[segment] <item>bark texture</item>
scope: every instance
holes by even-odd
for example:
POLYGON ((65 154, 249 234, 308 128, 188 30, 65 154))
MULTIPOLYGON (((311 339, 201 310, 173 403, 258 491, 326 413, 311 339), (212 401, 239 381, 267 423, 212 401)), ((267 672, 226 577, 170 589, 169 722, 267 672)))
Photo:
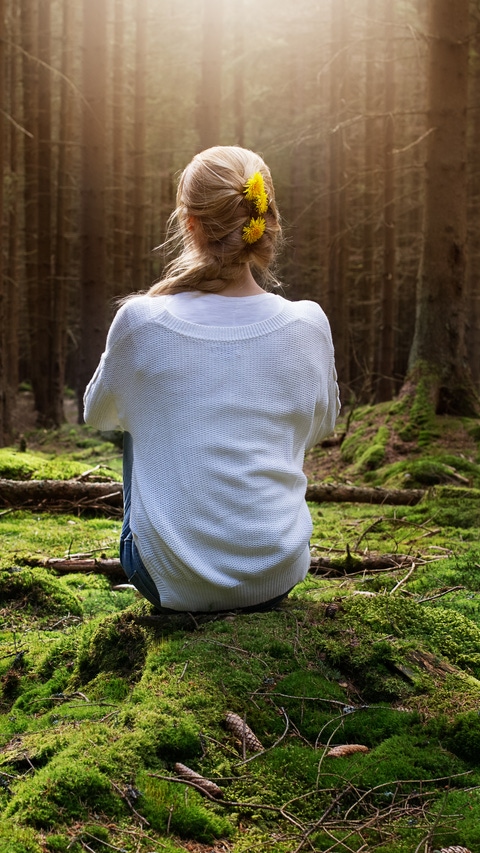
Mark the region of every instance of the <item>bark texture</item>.
POLYGON ((427 378, 437 413, 474 415, 478 410, 473 385, 467 366, 465 343, 465 288, 467 213, 467 107, 469 8, 469 0, 459 0, 454 4, 449 0, 430 0, 428 26, 429 57, 428 72, 429 87, 427 120, 429 133, 426 157, 426 191, 424 221, 424 247, 418 285, 415 333, 410 356, 410 370, 414 380, 422 376, 427 378))

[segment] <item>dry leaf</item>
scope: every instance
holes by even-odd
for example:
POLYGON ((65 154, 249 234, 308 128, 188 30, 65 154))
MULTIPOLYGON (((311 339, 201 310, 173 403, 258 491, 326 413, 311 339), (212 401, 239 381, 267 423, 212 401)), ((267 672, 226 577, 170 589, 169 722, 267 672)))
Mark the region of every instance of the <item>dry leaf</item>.
POLYGON ((332 748, 327 752, 327 757, 343 757, 348 756, 355 753, 364 753, 369 752, 369 747, 359 744, 346 744, 344 745, 339 745, 332 748))
POLYGON ((263 751, 263 746, 259 740, 250 728, 240 716, 232 712, 226 713, 225 721, 228 729, 234 733, 241 741, 249 751, 254 752, 263 751))
POLYGON ((223 798, 223 791, 213 782, 203 777, 202 776, 181 763, 175 763, 175 770, 179 776, 192 783, 199 789, 204 791, 214 798, 223 798))

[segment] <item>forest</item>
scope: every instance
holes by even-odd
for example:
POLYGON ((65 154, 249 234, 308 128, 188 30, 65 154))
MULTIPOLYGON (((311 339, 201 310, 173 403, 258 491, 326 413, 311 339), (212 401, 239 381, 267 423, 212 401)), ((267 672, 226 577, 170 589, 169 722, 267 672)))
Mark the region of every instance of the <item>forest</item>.
POLYGON ((32 388, 38 425, 49 427, 63 423, 65 386, 79 399, 98 362, 118 296, 145 289, 161 275, 166 221, 173 208, 177 175, 196 152, 213 144, 239 144, 261 152, 272 170, 286 236, 278 273, 288 299, 309 298, 321 302, 332 324, 343 401, 377 402, 392 399, 412 377, 427 372, 438 411, 475 412, 480 374, 480 298, 477 272, 480 253, 480 13, 476 2, 428 3, 423 0, 301 0, 293 6, 271 0, 83 0, 0 0, 2 227, 1 231, 0 372, 2 399, 0 430, 4 444, 12 434, 12 411, 20 382, 32 388))
POLYGON ((480 8, 477 0, 116 0, 0 0, 0 853, 474 853, 480 850, 480 221, 480 8), (322 305, 331 323, 343 407, 334 433, 305 456, 306 497, 313 525, 310 571, 285 601, 267 613, 161 614, 128 584, 117 555, 123 507, 121 433, 101 433, 82 422, 82 394, 97 366, 119 299, 160 279, 168 256, 163 245, 180 172, 196 152, 217 144, 237 144, 259 152, 271 168, 285 237, 275 270, 282 295, 291 300, 310 299, 322 305))

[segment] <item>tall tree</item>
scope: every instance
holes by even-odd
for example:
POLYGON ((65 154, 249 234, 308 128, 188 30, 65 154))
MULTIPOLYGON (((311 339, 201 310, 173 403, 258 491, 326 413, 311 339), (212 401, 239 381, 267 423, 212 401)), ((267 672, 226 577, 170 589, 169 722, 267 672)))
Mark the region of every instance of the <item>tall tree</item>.
MULTIPOLYGON (((7 386, 10 386, 12 399, 19 385, 19 265, 18 261, 19 225, 19 169, 20 165, 19 152, 19 129, 10 121, 9 148, 9 178, 10 190, 7 207, 8 215, 8 243, 5 270, 6 275, 5 290, 7 299, 6 312, 8 320, 6 324, 7 344, 7 386)), ((8 63, 10 99, 9 107, 11 115, 17 115, 19 111, 19 83, 18 79, 19 59, 18 53, 14 51, 8 63)), ((9 22, 10 28, 10 42, 19 43, 18 25, 19 21, 19 7, 15 4, 10 10, 9 22)))
POLYGON ((113 77, 112 133, 113 207, 113 255, 112 276, 116 294, 124 292, 125 272, 126 237, 125 204, 125 112, 124 107, 125 93, 124 89, 125 79, 125 17, 124 0, 115 0, 114 11, 113 77))
POLYGON ((73 187, 72 174, 73 168, 71 143, 74 136, 73 129, 73 96, 70 82, 73 76, 73 60, 72 49, 74 26, 74 0, 63 0, 62 54, 61 59, 62 76, 60 88, 59 142, 57 180, 55 252, 54 271, 54 287, 52 295, 52 356, 51 369, 53 390, 56 403, 55 416, 58 423, 63 416, 63 397, 65 381, 67 338, 67 313, 71 262, 72 258, 71 243, 69 236, 72 227, 70 222, 73 187))
MULTIPOLYGON (((7 358, 6 325, 5 321, 6 297, 5 281, 3 274, 3 189, 5 165, 4 160, 4 122, 3 113, 0 109, 0 446, 6 443, 9 431, 7 403, 8 399, 7 384, 7 358)), ((5 104, 5 82, 4 78, 5 58, 5 0, 0 0, 0 103, 5 104)))
POLYGON ((394 391, 394 317, 395 295, 395 227, 394 138, 395 79, 394 74, 395 49, 394 30, 394 0, 387 0, 385 8, 386 19, 385 32, 384 114, 384 207, 383 220, 384 242, 384 257, 381 302, 381 330, 379 352, 378 381, 376 398, 378 402, 392 399, 394 391))
POLYGON ((83 146, 82 155, 81 220, 82 242, 81 289, 81 340, 78 364, 77 396, 79 405, 79 417, 83 409, 83 395, 85 387, 93 374, 104 347, 107 321, 105 190, 106 176, 105 145, 106 97, 106 0, 83 0, 83 93, 84 99, 82 141, 83 146))
POLYGON ((198 107, 197 121, 200 151, 220 143, 220 122, 223 24, 224 4, 223 0, 203 0, 203 24, 200 91, 198 107))
POLYGON ((427 156, 423 254, 418 284, 415 332, 410 357, 410 376, 414 381, 422 377, 428 382, 436 412, 471 414, 479 411, 478 401, 466 362, 465 335, 465 286, 467 207, 467 88, 469 32, 469 0, 429 0, 428 40, 429 44, 428 79, 429 84, 427 156))
POLYGON ((59 319, 56 308, 58 289, 53 275, 52 260, 54 241, 53 234, 52 123, 51 31, 51 0, 38 0, 38 70, 38 229, 36 297, 34 323, 35 334, 32 343, 32 382, 38 423, 45 427, 59 426, 63 421, 63 372, 60 364, 62 356, 58 349, 59 319))
POLYGON ((233 93, 234 111, 234 136, 235 144, 243 147, 245 136, 245 85, 244 64, 245 60, 244 56, 245 50, 245 15, 244 0, 236 0, 234 7, 234 71, 233 93))
POLYGON ((344 136, 345 106, 347 102, 348 59, 347 54, 347 21, 345 0, 331 0, 331 35, 330 118, 332 125, 330 132, 329 147, 329 258, 327 302, 335 347, 338 373, 341 389, 346 390, 349 385, 349 340, 348 305, 346 281, 348 258, 346 208, 347 203, 346 148, 344 136))
POLYGON ((366 17, 366 25, 364 35, 365 61, 365 127, 364 150, 365 174, 363 193, 363 210, 364 222, 362 232, 363 243, 362 250, 362 275, 360 285, 360 292, 364 302, 360 304, 363 321, 361 329, 363 346, 357 357, 362 371, 360 389, 365 395, 367 399, 371 397, 375 362, 374 356, 375 332, 375 316, 374 312, 375 296, 375 265, 376 231, 378 180, 378 127, 379 121, 376 115, 379 111, 379 82, 381 76, 378 72, 375 51, 377 40, 376 12, 377 0, 367 0, 366 17))
POLYGON ((133 261, 132 266, 133 282, 135 290, 145 288, 145 260, 146 196, 145 191, 146 147, 146 84, 147 68, 146 64, 147 50, 147 7, 146 0, 136 0, 136 30, 135 75, 134 126, 134 175, 133 198, 133 261))
MULTIPOLYGON (((23 159, 24 187, 23 196, 25 289, 26 289, 28 312, 28 338, 31 345, 36 335, 38 288, 37 246, 38 242, 38 197, 37 193, 38 175, 38 78, 34 59, 37 55, 37 4, 32 5, 30 0, 21 0, 20 17, 20 24, 22 40, 22 70, 23 124, 26 132, 23 143, 23 159)), ((30 345, 27 359, 27 375, 33 383, 37 374, 37 368, 33 358, 33 349, 30 345)))
POLYGON ((468 320, 467 341, 473 380, 480 390, 480 283, 478 275, 480 260, 480 89, 480 10, 476 6, 473 11, 474 17, 474 38, 471 45, 470 60, 470 82, 469 107, 471 118, 469 149, 469 176, 468 183, 469 203, 468 207, 469 243, 467 270, 468 289, 467 298, 467 314, 468 320))

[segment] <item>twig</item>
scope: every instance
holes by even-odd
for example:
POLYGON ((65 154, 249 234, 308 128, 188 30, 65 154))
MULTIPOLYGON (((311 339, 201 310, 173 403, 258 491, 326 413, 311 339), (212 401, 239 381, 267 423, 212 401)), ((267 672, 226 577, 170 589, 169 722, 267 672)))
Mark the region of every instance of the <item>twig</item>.
POLYGON ((84 834, 90 838, 113 850, 118 851, 121 853, 126 853, 125 848, 120 848, 110 844, 103 840, 84 830, 84 834))
POLYGON ((300 853, 301 850, 311 834, 320 826, 343 797, 343 796, 351 790, 351 785, 347 785, 345 789, 340 792, 330 804, 319 819, 305 833, 299 845, 295 849, 292 853, 300 853))
POLYGON ((149 821, 144 817, 135 809, 130 800, 117 784, 110 780, 112 786, 127 804, 131 810, 140 821, 142 823, 146 826, 150 826, 149 821))
POLYGON ((451 592, 466 589, 466 586, 455 586, 429 597, 422 598, 417 600, 417 603, 423 603, 437 599, 451 593, 451 592))
POLYGON ((416 566, 415 562, 413 562, 411 567, 407 574, 399 581, 397 583, 390 592, 390 596, 391 595, 397 591, 400 587, 403 584, 408 580, 413 573, 416 567, 416 566))
POLYGON ((283 812, 280 807, 260 803, 242 802, 216 798, 209 794, 205 789, 201 788, 193 782, 183 778, 172 777, 154 773, 148 773, 148 776, 169 782, 184 784, 193 788, 216 804, 231 807, 252 810, 262 810, 274 812, 281 814, 288 821, 302 830, 304 829, 296 820, 293 816, 286 812, 283 812))

